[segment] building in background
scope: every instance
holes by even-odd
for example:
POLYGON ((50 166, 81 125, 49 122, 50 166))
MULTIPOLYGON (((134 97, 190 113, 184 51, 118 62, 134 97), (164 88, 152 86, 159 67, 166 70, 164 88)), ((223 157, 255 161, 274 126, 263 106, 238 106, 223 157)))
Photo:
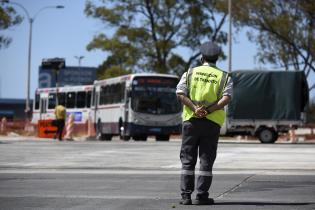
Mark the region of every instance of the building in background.
MULTIPOLYGON (((4 116, 5 117, 9 120, 18 119, 25 119, 26 114, 25 113, 25 103, 26 103, 25 99, 14 99, 0 98, 0 118, 1 120, 4 116)), ((30 100, 30 107, 32 107, 32 100, 30 100)))
MULTIPOLYGON (((88 85, 93 84, 94 80, 96 80, 96 73, 97 69, 94 67, 90 67, 66 66, 66 67, 60 70, 58 76, 58 86, 61 87, 65 86, 69 86, 88 85)), ((56 78, 55 73, 54 71, 49 69, 45 69, 40 66, 39 69, 38 88, 42 88, 55 87, 56 85, 56 78)))

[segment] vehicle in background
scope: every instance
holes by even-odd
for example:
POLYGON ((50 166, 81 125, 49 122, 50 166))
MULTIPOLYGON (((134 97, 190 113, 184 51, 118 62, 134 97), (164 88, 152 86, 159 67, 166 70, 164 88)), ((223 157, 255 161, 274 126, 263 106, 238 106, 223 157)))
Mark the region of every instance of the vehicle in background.
POLYGON ((307 81, 304 72, 298 71, 235 71, 230 74, 233 81, 233 96, 232 100, 226 109, 226 120, 221 129, 221 135, 248 135, 257 136, 262 143, 274 143, 277 139, 279 134, 284 133, 303 125, 305 121, 305 111, 308 100, 308 94, 309 94, 307 81))
POLYGON ((120 136, 121 139, 128 140, 132 137, 135 140, 146 140, 149 135, 154 135, 156 140, 165 141, 169 140, 171 134, 179 134, 181 129, 181 104, 177 101, 176 92, 176 86, 179 80, 177 76, 162 74, 152 74, 146 73, 144 74, 132 74, 103 80, 95 81, 94 84, 91 111, 93 121, 96 125, 96 132, 98 137, 103 140, 111 140, 113 136, 120 136))
POLYGON ((73 113, 74 119, 74 124, 76 127, 85 126, 87 122, 89 116, 93 86, 91 85, 85 85, 83 86, 72 86, 48 88, 41 88, 36 90, 35 95, 35 100, 33 105, 33 109, 32 124, 37 124, 39 119, 40 120, 55 119, 55 114, 54 114, 56 103, 64 105, 66 108, 67 116, 73 113), (58 94, 58 100, 56 99, 58 94))

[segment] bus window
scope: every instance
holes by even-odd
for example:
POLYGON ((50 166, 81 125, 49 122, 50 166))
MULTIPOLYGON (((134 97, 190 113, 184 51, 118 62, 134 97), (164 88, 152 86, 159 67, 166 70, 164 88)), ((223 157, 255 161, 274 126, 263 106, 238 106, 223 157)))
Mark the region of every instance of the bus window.
POLYGON ((100 95, 100 99, 99 104, 101 105, 105 104, 105 100, 106 94, 107 86, 103 87, 101 87, 100 95))
POLYGON ((91 104, 91 98, 92 92, 90 91, 89 90, 86 94, 86 107, 89 108, 90 108, 91 104))
POLYGON ((119 88, 120 90, 120 85, 118 84, 116 84, 112 86, 112 90, 111 94, 113 99, 113 103, 118 103, 120 99, 120 93, 119 88))
POLYGON ((131 105, 133 110, 137 112, 152 114, 172 114, 180 112, 181 106, 177 99, 176 94, 176 86, 179 80, 170 78, 161 78, 139 77, 134 80, 132 92, 132 101, 131 105))
POLYGON ((58 104, 63 105, 63 107, 66 103, 66 94, 64 93, 58 93, 58 104))
POLYGON ((75 92, 69 92, 67 93, 66 102, 66 107, 69 108, 74 108, 75 106, 75 92))
POLYGON ((48 100, 48 109, 54 109, 56 105, 56 93, 49 93, 48 100))
POLYGON ((106 96, 106 100, 107 104, 111 104, 114 103, 114 96, 113 98, 114 88, 113 89, 114 85, 109 85, 111 86, 107 86, 107 91, 105 92, 107 92, 106 96))
MULTIPOLYGON (((125 83, 121 83, 117 84, 109 85, 101 87, 100 96, 100 103, 98 103, 102 105, 106 104, 121 103, 124 101, 125 87, 125 83)), ((94 101, 92 101, 92 104, 94 104, 94 101)))
POLYGON ((86 92, 80 91, 82 92, 77 92, 77 96, 76 105, 77 108, 82 108, 86 107, 86 92))
POLYGON ((124 100, 125 96, 125 83, 122 83, 119 85, 120 89, 119 91, 120 95, 119 101, 121 104, 124 100))
POLYGON ((110 104, 111 102, 110 93, 111 89, 110 91, 110 86, 105 86, 104 89, 104 104, 110 104))
POLYGON ((35 94, 35 110, 38 110, 39 109, 40 95, 39 94, 35 94))

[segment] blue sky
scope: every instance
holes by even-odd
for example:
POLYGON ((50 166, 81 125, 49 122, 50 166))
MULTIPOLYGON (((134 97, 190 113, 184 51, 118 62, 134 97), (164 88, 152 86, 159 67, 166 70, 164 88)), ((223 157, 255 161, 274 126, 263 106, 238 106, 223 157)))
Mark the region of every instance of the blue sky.
MULTIPOLYGON (((84 13, 85 0, 11 0, 21 4, 27 9, 31 16, 35 15, 40 9, 46 6, 57 5, 64 5, 65 9, 47 9, 42 11, 36 18, 33 25, 32 59, 31 72, 31 98, 33 98, 35 90, 38 85, 38 68, 43 58, 48 58, 61 57, 66 59, 66 65, 70 66, 74 66, 78 65, 78 60, 73 56, 85 56, 81 63, 82 66, 86 66, 97 67, 106 57, 106 53, 99 51, 87 51, 86 46, 97 33, 109 30, 98 20, 86 17, 84 13)), ((5 31, 1 31, 1 33, 11 37, 13 41, 7 49, 0 50, 0 98, 26 98, 27 72, 28 41, 29 33, 29 24, 26 18, 21 24, 5 31)), ((254 60, 257 48, 255 44, 250 43, 245 35, 245 30, 234 36, 233 49, 233 53, 232 70, 246 69, 268 68, 265 66, 259 66, 254 60)), ((227 70, 228 64, 227 60, 217 63, 219 67, 227 70)), ((26 16, 20 8, 16 7, 16 9, 22 16, 26 16)), ((224 45, 223 50, 227 53, 228 47, 224 45)), ((312 91, 313 96, 315 91, 312 91)))

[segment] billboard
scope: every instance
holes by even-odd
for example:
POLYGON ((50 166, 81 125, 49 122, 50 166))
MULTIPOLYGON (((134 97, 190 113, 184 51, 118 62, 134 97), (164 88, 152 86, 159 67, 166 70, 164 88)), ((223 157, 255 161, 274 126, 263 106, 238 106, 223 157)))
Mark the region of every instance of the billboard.
MULTIPOLYGON (((58 87, 67 86, 86 85, 93 84, 94 80, 96 80, 96 73, 97 69, 93 67, 75 67, 67 66, 59 71, 58 76, 58 87)), ((39 79, 38 87, 41 88, 55 87, 56 85, 56 78, 55 71, 54 71, 50 69, 45 69, 40 66, 39 69, 39 76, 38 81, 39 79)))

